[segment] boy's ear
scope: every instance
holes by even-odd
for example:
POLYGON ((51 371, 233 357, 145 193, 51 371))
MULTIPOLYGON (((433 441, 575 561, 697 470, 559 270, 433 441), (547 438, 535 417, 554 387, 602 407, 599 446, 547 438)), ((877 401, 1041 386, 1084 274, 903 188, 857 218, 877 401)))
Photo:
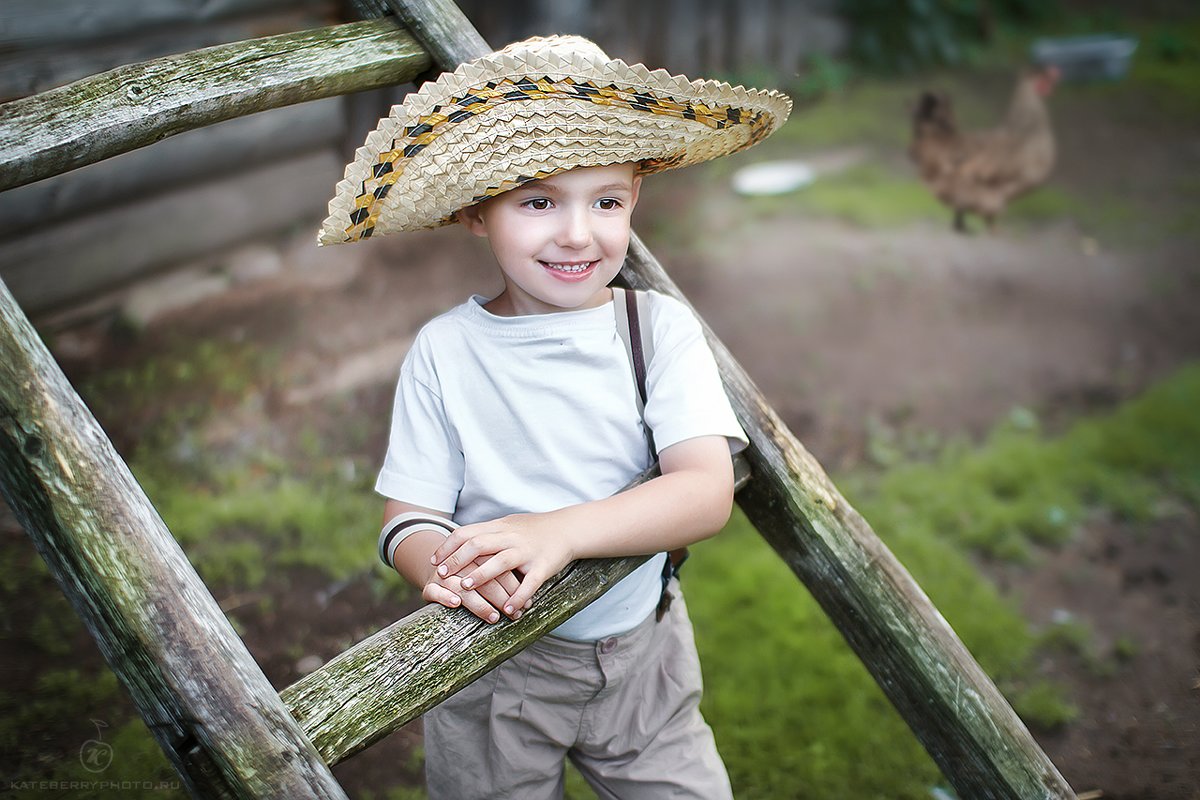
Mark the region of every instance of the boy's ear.
POLYGON ((486 225, 480 212, 480 204, 476 204, 462 209, 457 212, 457 218, 470 232, 479 237, 487 237, 486 225))
POLYGON ((640 188, 642 181, 642 175, 635 175, 632 182, 631 200, 629 206, 630 213, 636 206, 639 196, 640 188))

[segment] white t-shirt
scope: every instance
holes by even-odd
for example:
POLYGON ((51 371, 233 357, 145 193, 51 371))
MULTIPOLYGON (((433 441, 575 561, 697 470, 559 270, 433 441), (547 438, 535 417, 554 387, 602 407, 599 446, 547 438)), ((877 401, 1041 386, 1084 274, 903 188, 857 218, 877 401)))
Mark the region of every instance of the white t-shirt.
MULTIPOLYGON (((650 457, 635 399, 635 382, 625 349, 617 330, 613 304, 575 311, 515 317, 495 316, 481 306, 488 301, 479 295, 424 325, 401 367, 387 453, 375 489, 385 497, 447 512, 464 525, 518 513, 545 512, 614 495, 650 465, 650 457)), ((650 292, 647 307, 656 350, 647 368, 647 401, 644 413, 660 452, 680 441, 704 435, 726 435, 733 453, 743 449, 747 439, 730 407, 718 371, 699 324, 689 309, 673 298, 650 292)), ((665 554, 659 554, 554 631, 558 636, 587 641, 624 633, 639 624, 658 604, 665 554)))

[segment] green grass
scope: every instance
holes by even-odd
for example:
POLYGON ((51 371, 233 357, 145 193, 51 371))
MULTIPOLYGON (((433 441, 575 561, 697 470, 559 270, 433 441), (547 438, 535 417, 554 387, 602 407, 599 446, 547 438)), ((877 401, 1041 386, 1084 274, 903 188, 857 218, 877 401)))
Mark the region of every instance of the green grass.
POLYGON ((1000 425, 980 448, 959 444, 948 445, 933 462, 907 464, 883 473, 864 473, 844 477, 843 489, 879 530, 935 536, 999 557, 1028 558, 1033 543, 1053 544, 1069 538, 1090 507, 1104 507, 1129 520, 1148 520, 1165 494, 1173 494, 1193 503, 1200 502, 1200 417, 1194 411, 1200 404, 1200 366, 1183 369, 1107 418, 1082 420, 1057 439, 1047 440, 1034 428, 1010 424, 1000 425))
POLYGON ((839 218, 865 228, 879 229, 897 227, 923 221, 950 220, 950 211, 936 200, 926 187, 910 175, 899 174, 878 164, 865 164, 816 182, 812 186, 796 195, 796 199, 803 208, 813 214, 839 218))
MULTIPOLYGON (((908 168, 884 163, 877 159, 820 179, 808 187, 786 195, 745 198, 740 207, 746 219, 759 219, 787 214, 840 219, 865 229, 890 229, 926 222, 950 224, 952 211, 936 199, 908 168)), ((1005 226, 1038 224, 1066 218, 1075 219, 1084 230, 1109 233, 1135 230, 1142 222, 1135 207, 1127 201, 1116 197, 1089 200, 1061 187, 1043 186, 1013 201, 1001 223, 1005 226)), ((979 228, 979 222, 973 219, 972 224, 979 228)))
MULTIPOLYGON (((1056 626, 1037 636, 1013 606, 980 574, 966 555, 972 550, 1028 558, 1035 542, 1061 542, 1090 509, 1101 508, 1138 520, 1153 515, 1157 500, 1168 494, 1200 502, 1200 366, 1184 369, 1111 415, 1080 421, 1061 436, 1047 439, 1024 414, 1001 425, 981 447, 952 442, 930 463, 902 463, 882 473, 864 470, 839 480, 847 494, 926 592, 1025 719, 1046 730, 1067 724, 1079 713, 1063 687, 1031 677, 1033 656, 1043 648, 1066 649, 1093 665, 1097 675, 1112 669, 1094 654, 1090 630, 1077 625, 1056 626)), ((936 768, 812 598, 739 514, 723 534, 697 546, 684 578, 707 681, 704 710, 716 734, 739 797, 925 797, 939 778, 936 768)), ((1137 646, 1127 641, 1114 649, 1115 658, 1131 658, 1137 646)))
POLYGON ((927 797, 927 787, 937 780, 937 770, 811 596, 739 513, 721 535, 697 546, 683 578, 707 683, 703 710, 714 730, 738 798, 817 797, 927 797))
POLYGON ((203 340, 198 342, 178 342, 168 345, 163 353, 127 367, 111 369, 87 377, 78 384, 78 392, 102 424, 117 422, 139 425, 141 445, 151 448, 164 446, 159 437, 168 437, 182 427, 194 424, 217 410, 235 405, 272 373, 276 355, 243 343, 214 340, 203 340))
POLYGON ((351 476, 309 465, 309 476, 288 475, 282 468, 251 464, 224 470, 205 480, 177 479, 151 466, 134 464, 134 470, 153 503, 206 582, 227 587, 252 588, 260 586, 271 570, 302 566, 321 570, 332 579, 343 579, 374 566, 374 527, 383 505, 371 492, 368 479, 361 473, 351 476))

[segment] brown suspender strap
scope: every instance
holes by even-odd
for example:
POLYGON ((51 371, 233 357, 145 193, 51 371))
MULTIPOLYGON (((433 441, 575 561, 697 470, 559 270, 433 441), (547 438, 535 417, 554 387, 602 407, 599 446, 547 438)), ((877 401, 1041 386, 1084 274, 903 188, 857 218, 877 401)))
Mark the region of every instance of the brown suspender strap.
MULTIPOLYGON (((644 418, 644 409, 648 398, 647 389, 647 355, 653 356, 653 335, 648 329, 644 334, 640 322, 642 308, 645 295, 634 290, 624 290, 613 286, 614 303, 618 332, 624 343, 636 383, 636 399, 652 460, 656 460, 658 456, 652 433, 644 418)), ((669 552, 662 574, 663 588, 656 614, 656 619, 661 620, 669 608, 673 598, 668 588, 670 579, 676 576, 689 555, 688 549, 684 547, 669 552)))

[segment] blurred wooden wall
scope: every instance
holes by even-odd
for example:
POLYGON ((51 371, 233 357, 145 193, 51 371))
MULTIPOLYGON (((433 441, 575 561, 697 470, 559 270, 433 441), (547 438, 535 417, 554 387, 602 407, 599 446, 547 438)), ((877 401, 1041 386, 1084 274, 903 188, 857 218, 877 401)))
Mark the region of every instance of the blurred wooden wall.
MULTIPOLYGON (((347 160, 379 118, 412 87, 403 86, 269 111, 170 137, 154 145, 41 182, 0 193, 0 275, 28 313, 38 314, 83 302, 158 270, 218 255, 243 242, 268 239, 292 227, 317 224, 347 160)), ((718 77, 759 86, 783 85, 802 72, 811 55, 836 53, 844 44, 845 27, 836 14, 836 0, 459 0, 459 4, 489 42, 497 46, 531 35, 570 32, 592 37, 611 55, 695 77, 718 77)), ((0 0, 0 103, 35 93, 114 67, 207 46, 353 20, 353 14, 342 0, 0 0)))
MULTIPOLYGON (((0 274, 27 312, 35 313, 82 301, 161 268, 204 257, 250 239, 276 234, 303 220, 308 225, 322 212, 348 152, 347 129, 352 100, 334 98, 270 111, 179 134, 142 149, 30 185, 0 193, 0 274)), ((113 67, 212 45, 328 25, 340 21, 338 4, 332 0, 1 0, 0 5, 0 100, 7 101, 40 92, 113 67)))
POLYGON ((810 55, 834 55, 845 47, 846 27, 837 12, 838 0, 508 0, 458 0, 460 6, 488 41, 495 46, 530 36, 573 32, 592 38, 611 56, 697 77, 717 77, 760 81, 774 79, 784 84, 804 71, 810 55))

